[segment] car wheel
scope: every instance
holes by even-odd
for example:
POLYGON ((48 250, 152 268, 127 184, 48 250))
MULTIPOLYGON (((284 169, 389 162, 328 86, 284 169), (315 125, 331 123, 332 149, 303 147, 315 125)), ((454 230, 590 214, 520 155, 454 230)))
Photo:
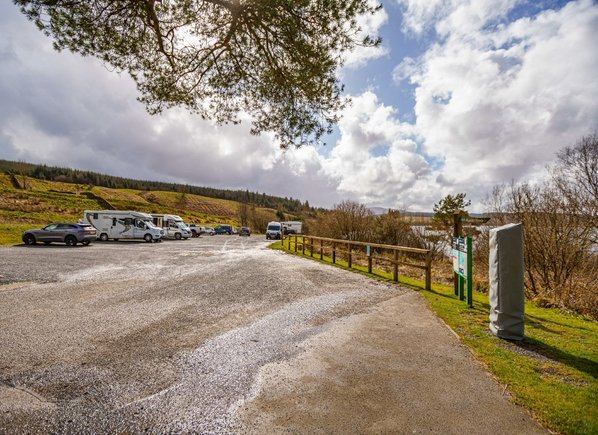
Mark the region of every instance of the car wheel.
POLYGON ((66 245, 70 246, 74 246, 77 244, 77 240, 76 237, 71 235, 66 237, 65 240, 66 245))
POLYGON ((45 245, 49 245, 53 242, 49 241, 45 241, 44 243, 45 245))
POLYGON ((146 234, 144 237, 145 242, 146 242, 150 243, 152 240, 153 239, 151 234, 146 234))
POLYGON ((90 244, 90 240, 85 240, 81 242, 84 246, 86 246, 90 244))
POLYGON ((37 243, 35 236, 34 236, 30 234, 26 234, 23 238, 24 243, 28 245, 33 245, 37 243))
POLYGON ((23 242, 28 245, 32 245, 36 244, 36 240, 34 236, 31 234, 25 234, 23 237, 23 242))
POLYGON ((175 233, 175 238, 176 240, 180 240, 182 237, 180 233, 175 233))
POLYGON ((108 235, 106 233, 102 233, 99 238, 102 241, 108 241, 108 235))

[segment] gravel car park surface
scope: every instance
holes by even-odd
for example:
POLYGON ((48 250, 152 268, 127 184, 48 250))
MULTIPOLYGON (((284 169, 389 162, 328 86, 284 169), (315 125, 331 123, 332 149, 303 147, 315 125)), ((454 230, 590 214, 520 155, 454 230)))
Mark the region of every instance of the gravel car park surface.
POLYGON ((484 370, 432 314, 416 292, 269 249, 263 237, 220 236, 159 243, 116 242, 96 243, 86 247, 44 246, 0 248, 0 433, 139 433, 408 432, 423 430, 446 433, 528 433, 543 432, 526 413, 511 404, 484 370))

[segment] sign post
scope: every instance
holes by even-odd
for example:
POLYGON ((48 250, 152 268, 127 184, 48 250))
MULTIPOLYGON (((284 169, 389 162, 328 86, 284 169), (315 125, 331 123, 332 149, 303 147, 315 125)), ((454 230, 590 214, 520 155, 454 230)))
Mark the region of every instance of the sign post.
MULTIPOLYGON (((462 236, 462 212, 459 210, 453 213, 453 238, 457 238, 462 236)), ((456 296, 459 295, 459 276, 455 271, 454 276, 454 293, 456 296)))
POLYGON ((460 300, 466 300, 468 306, 472 307, 473 303, 472 296, 472 285, 473 281, 472 264, 472 237, 454 237, 453 240, 451 257, 453 264, 453 269, 457 279, 456 291, 460 300))

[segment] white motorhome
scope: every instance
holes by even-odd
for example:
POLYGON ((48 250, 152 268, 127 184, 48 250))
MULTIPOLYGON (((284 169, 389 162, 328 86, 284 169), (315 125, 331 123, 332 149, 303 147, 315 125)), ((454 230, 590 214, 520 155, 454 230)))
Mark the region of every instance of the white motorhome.
POLYGON ((300 221, 287 221, 285 222, 281 222, 283 226, 283 230, 284 234, 301 234, 302 228, 302 222, 300 221))
POLYGON ((178 240, 183 239, 188 239, 192 234, 188 225, 184 223, 183 219, 179 216, 166 214, 152 214, 153 224, 164 230, 164 237, 173 238, 178 240))
POLYGON ((98 238, 103 241, 111 239, 117 240, 122 239, 142 239, 147 242, 160 241, 164 232, 153 224, 151 215, 134 211, 104 210, 86 210, 84 213, 83 222, 89 223, 96 229, 98 238))

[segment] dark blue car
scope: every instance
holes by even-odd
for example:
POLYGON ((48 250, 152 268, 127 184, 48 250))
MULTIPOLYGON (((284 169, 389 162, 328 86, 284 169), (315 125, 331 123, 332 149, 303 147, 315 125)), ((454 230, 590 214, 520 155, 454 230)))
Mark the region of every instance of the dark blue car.
POLYGON ((225 234, 232 235, 233 231, 232 232, 232 227, 229 225, 218 225, 214 230, 216 235, 221 234, 225 234))

